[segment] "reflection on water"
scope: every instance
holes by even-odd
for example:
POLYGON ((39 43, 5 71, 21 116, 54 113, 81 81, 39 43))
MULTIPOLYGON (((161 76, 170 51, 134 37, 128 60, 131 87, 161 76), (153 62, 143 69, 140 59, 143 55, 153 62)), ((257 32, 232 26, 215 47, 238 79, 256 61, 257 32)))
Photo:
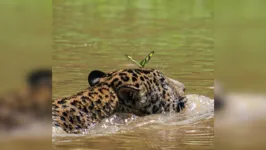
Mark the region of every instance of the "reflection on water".
POLYGON ((172 126, 161 126, 156 128, 152 128, 148 126, 139 128, 125 133, 116 134, 109 136, 99 136, 95 137, 79 136, 57 137, 57 139, 53 144, 53 148, 62 149, 71 149, 75 148, 82 149, 126 149, 126 148, 130 149, 175 149, 181 148, 192 149, 213 149, 213 145, 212 141, 214 136, 213 133, 213 128, 212 128, 206 124, 212 124, 214 120, 207 120, 197 124, 197 127, 189 126, 176 127, 172 126))
MULTIPOLYGON (((185 84, 188 94, 197 94, 209 97, 213 97, 213 91, 207 87, 213 86, 213 48, 214 42, 212 28, 212 1, 142 1, 138 0, 132 1, 70 1, 56 0, 53 7, 54 18, 53 85, 53 99, 65 96, 69 96, 87 87, 87 76, 90 71, 97 69, 107 72, 116 69, 130 67, 131 62, 123 55, 126 54, 130 55, 139 61, 150 51, 155 50, 155 54, 149 63, 146 67, 157 69, 161 71, 167 76, 177 80, 185 84)), ((175 149, 179 148, 188 149, 213 149, 213 117, 184 125, 148 124, 127 131, 109 135, 104 135, 91 137, 87 135, 81 136, 57 136, 53 143, 53 148, 71 149, 75 148, 84 149, 133 149, 175 149)), ((140 121, 138 117, 134 118, 130 123, 143 122, 155 120, 158 121, 160 117, 152 116, 140 121)), ((176 121, 168 120, 168 124, 176 121)))

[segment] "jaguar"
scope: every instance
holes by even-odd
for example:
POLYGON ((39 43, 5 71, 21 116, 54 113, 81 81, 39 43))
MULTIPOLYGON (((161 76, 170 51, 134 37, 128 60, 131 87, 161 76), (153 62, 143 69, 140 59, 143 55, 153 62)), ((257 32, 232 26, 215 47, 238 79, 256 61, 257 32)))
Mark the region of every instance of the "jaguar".
POLYGON ((154 69, 138 68, 133 68, 131 69, 120 69, 108 73, 98 70, 94 70, 88 74, 88 81, 89 87, 71 96, 56 99, 52 101, 52 110, 53 126, 61 128, 67 133, 71 133, 78 134, 102 121, 105 118, 107 118, 116 113, 127 113, 139 116, 143 116, 162 113, 163 112, 179 112, 185 110, 187 103, 187 99, 185 95, 185 88, 184 84, 165 76, 159 71, 154 69))
POLYGON ((42 121, 47 120, 45 121, 51 120, 51 110, 52 88, 52 70, 48 68, 37 68, 32 70, 27 74, 26 79, 26 86, 20 89, 12 90, 5 93, 1 94, 0 101, 0 132, 4 131, 7 132, 17 129, 25 128, 36 121, 42 121))

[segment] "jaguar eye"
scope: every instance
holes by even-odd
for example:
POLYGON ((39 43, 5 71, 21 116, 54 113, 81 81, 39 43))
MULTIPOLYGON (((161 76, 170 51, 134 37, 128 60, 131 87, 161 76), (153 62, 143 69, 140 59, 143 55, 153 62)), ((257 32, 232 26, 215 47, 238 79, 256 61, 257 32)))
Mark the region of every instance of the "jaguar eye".
POLYGON ((146 101, 146 98, 142 98, 140 102, 143 103, 147 102, 146 101))
POLYGON ((140 95, 141 97, 145 96, 146 90, 142 90, 141 92, 140 90, 140 95))

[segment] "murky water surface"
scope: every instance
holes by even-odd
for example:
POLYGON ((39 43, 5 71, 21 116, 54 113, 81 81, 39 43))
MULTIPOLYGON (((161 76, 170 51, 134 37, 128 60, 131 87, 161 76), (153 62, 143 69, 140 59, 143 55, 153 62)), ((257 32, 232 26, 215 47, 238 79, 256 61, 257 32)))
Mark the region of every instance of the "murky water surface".
POLYGON ((132 63, 123 55, 127 54, 133 56, 135 59, 140 60, 151 51, 155 49, 155 54, 147 65, 148 68, 154 68, 162 71, 165 75, 181 82, 185 84, 190 102, 188 111, 180 114, 163 114, 144 117, 115 115, 105 120, 83 135, 67 135, 53 130, 53 149, 60 149, 136 149, 213 149, 214 134, 213 115, 213 90, 209 88, 213 83, 214 74, 213 47, 214 43, 212 25, 213 18, 212 13, 213 10, 211 1, 154 1, 150 0, 144 1, 139 0, 131 1, 87 1, 83 0, 77 1, 68 1, 58 0, 53 3, 54 23, 54 28, 53 75, 53 98, 57 98, 74 94, 87 87, 87 76, 89 72, 95 69, 102 70, 106 72, 121 68, 132 67, 132 63))

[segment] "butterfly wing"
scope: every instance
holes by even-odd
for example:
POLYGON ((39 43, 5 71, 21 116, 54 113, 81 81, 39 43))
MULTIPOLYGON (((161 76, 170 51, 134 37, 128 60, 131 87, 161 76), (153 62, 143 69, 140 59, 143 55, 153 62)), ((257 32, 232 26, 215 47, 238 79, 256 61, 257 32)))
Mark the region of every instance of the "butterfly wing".
POLYGON ((150 52, 145 58, 146 59, 143 59, 140 63, 140 64, 143 68, 149 61, 153 55, 154 53, 154 51, 150 52))
POLYGON ((140 67, 143 67, 140 63, 135 60, 130 56, 128 55, 124 55, 128 58, 140 67))

